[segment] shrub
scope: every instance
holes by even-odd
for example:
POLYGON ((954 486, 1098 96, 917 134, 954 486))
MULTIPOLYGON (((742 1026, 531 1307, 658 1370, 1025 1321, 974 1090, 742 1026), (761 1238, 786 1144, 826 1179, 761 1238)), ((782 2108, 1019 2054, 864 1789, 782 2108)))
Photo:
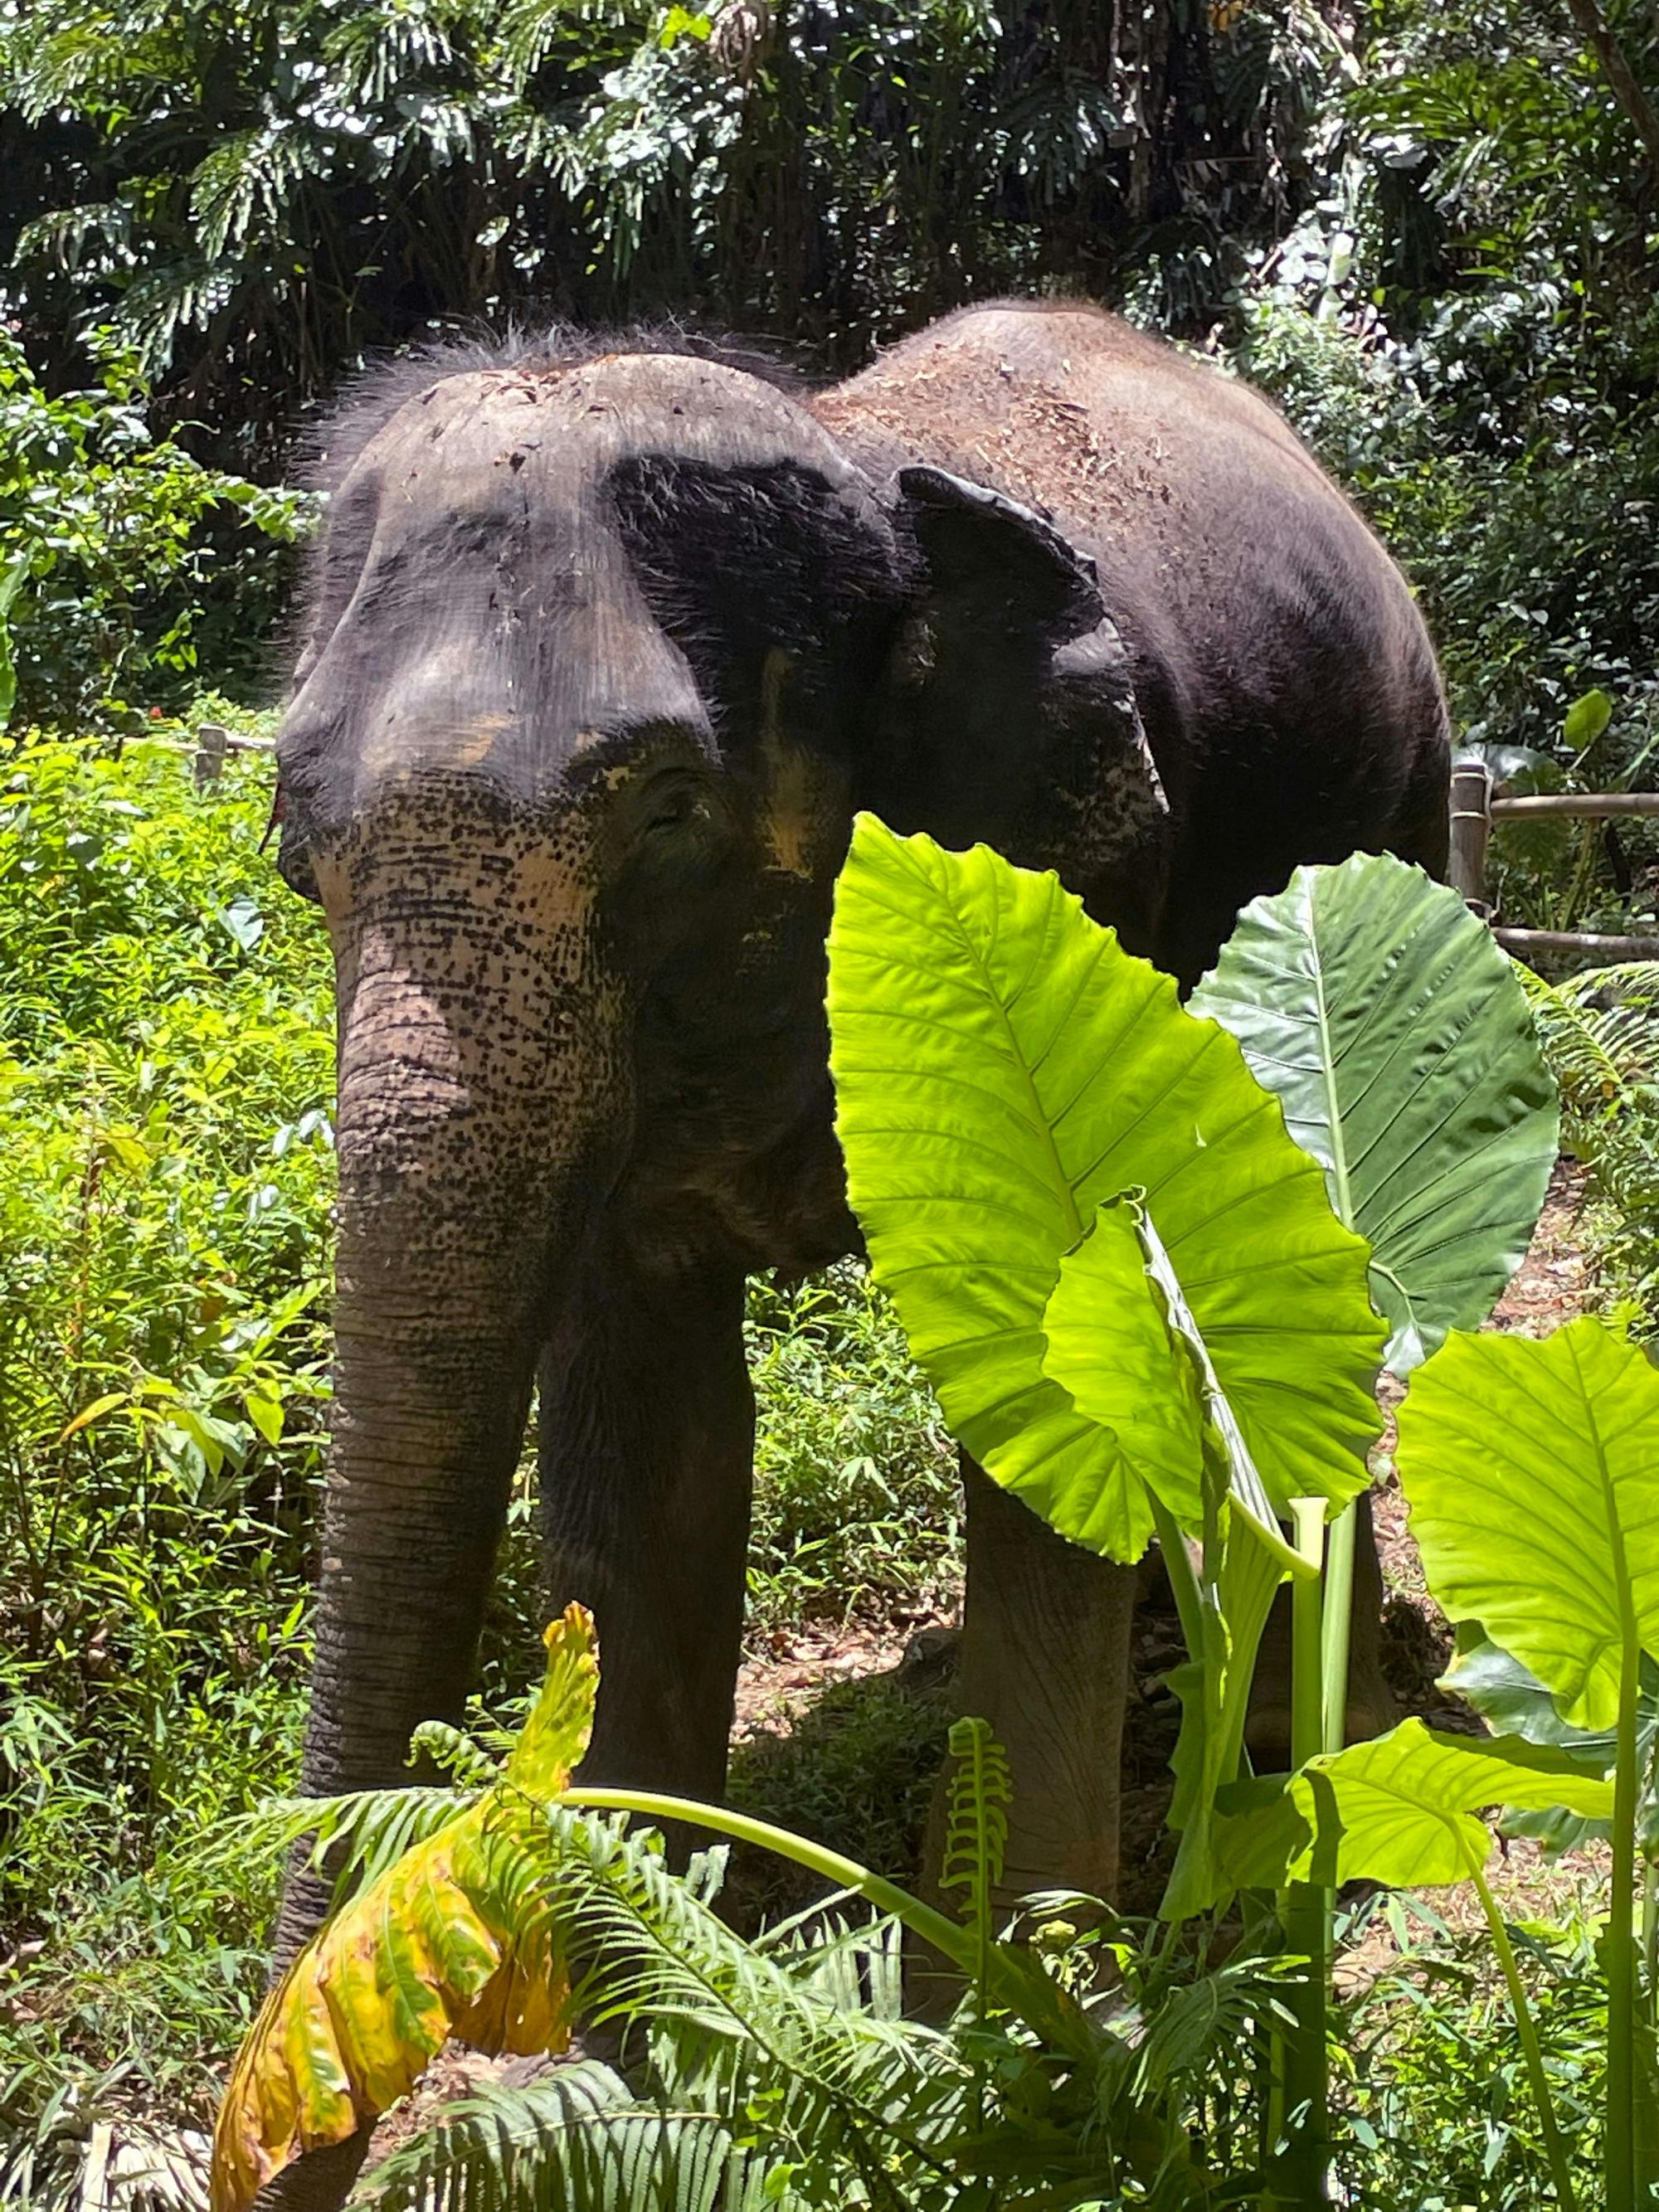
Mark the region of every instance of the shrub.
POLYGON ((0 331, 0 574, 9 587, 0 604, 0 634, 9 626, 18 704, 25 719, 73 730, 96 724, 126 727, 153 704, 173 705, 198 687, 204 659, 221 683, 249 670, 247 641, 263 635, 289 571, 276 548, 290 545, 310 526, 317 503, 305 493, 264 488, 195 460, 173 434, 156 434, 147 420, 145 388, 133 357, 105 338, 93 344, 100 377, 95 387, 51 396, 16 340, 0 331))
POLYGON ((268 810, 267 769, 233 758, 216 791, 196 794, 177 738, 167 732, 113 755, 88 742, 27 742, 0 787, 0 1080, 8 1116, 0 1177, 0 1939, 12 1946, 48 1931, 52 1948, 26 1969, 0 2035, 0 2075, 19 2073, 7 2109, 109 2062, 138 2044, 151 2078, 196 2096, 257 1985, 270 1874, 246 1867, 229 1896, 179 1875, 176 1848, 205 1821, 282 1787, 298 1752, 313 1488, 319 1475, 332 1056, 325 1021, 327 962, 315 923, 284 895, 265 906, 270 875, 257 850, 268 810))

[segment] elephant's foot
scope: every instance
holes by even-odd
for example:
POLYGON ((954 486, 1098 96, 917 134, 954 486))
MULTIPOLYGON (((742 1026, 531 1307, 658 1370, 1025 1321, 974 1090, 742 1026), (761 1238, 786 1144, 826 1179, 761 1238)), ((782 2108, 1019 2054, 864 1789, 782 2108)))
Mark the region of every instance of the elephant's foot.
POLYGON ((355 2182, 368 2151, 372 2130, 366 2126, 345 2142, 313 2150, 285 2169, 261 2190, 254 2200, 253 2212, 338 2212, 355 2182))

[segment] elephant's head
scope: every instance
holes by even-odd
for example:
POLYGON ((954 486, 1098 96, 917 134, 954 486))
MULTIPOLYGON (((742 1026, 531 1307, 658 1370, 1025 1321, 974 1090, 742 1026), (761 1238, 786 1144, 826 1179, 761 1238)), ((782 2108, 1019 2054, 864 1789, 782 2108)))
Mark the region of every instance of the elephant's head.
POLYGON ((741 1264, 829 1257, 848 1237, 829 1124, 822 1009, 823 945, 834 878, 860 804, 907 823, 973 827, 925 793, 954 743, 964 792, 983 779, 1055 658, 1099 631, 1103 612, 1089 564, 1036 515, 930 470, 873 483, 793 397, 737 369, 679 355, 625 354, 444 374, 386 413, 336 485, 306 652, 278 744, 284 876, 325 908, 338 971, 340 1182, 336 1431, 308 1786, 356 1786, 396 1774, 413 1720, 454 1707, 499 1527, 495 1497, 516 1453, 535 1359, 597 1211, 625 1212, 646 1255, 716 1243, 741 1264))

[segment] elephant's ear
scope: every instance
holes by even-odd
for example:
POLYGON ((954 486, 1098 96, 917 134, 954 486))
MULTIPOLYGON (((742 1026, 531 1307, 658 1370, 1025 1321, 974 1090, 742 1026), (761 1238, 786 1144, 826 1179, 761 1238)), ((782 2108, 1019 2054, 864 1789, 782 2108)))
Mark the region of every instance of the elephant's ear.
POLYGON ((914 465, 899 471, 897 486, 927 569, 933 597, 944 611, 981 629, 988 625, 1036 631, 1056 644, 1093 631, 1107 615, 1093 561, 1073 545, 1049 519, 1010 497, 931 465, 914 465))

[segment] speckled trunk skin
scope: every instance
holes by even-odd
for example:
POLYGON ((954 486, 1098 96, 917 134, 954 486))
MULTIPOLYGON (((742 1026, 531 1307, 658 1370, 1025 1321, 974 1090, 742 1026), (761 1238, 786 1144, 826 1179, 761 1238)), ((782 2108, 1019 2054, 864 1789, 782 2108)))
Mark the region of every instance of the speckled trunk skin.
MULTIPOLYGON (((511 826, 462 794, 430 788, 400 794, 319 869, 336 956, 339 1015, 338 1212, 333 1435, 321 1554, 313 1695, 301 1787, 317 1794, 406 1780, 409 1738, 420 1721, 461 1714, 562 1242, 577 1235, 592 1133, 609 1106, 614 1130, 621 1105, 581 868, 548 849, 510 854, 511 826)), ((285 1901, 282 1943, 290 1949, 315 1921, 315 1892, 296 1883, 285 1901)))

